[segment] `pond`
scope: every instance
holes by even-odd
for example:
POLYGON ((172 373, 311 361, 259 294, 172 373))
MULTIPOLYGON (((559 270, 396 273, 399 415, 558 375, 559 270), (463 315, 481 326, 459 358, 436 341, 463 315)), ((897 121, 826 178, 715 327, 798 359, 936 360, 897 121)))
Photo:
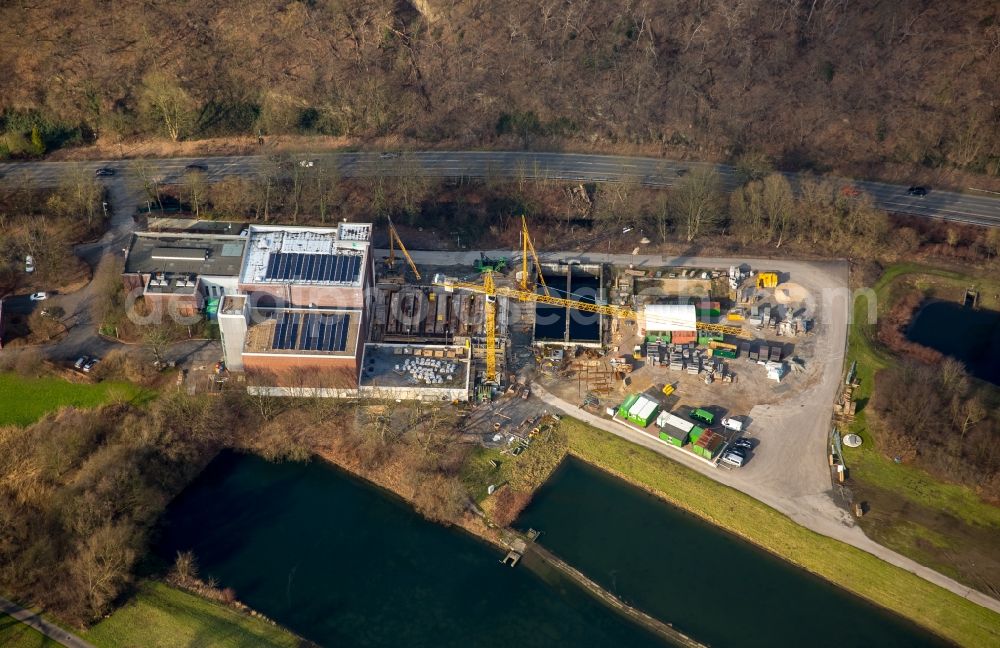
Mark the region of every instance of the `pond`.
POLYGON ((659 640, 607 608, 568 581, 547 573, 544 581, 522 565, 512 569, 499 563, 502 553, 464 533, 426 521, 403 502, 322 462, 273 464, 252 456, 224 452, 167 509, 156 551, 164 560, 172 560, 178 550, 194 550, 202 576, 215 578, 221 587, 232 587, 242 601, 304 637, 325 646, 635 646, 641 648, 663 645, 659 640))
POLYGON ((912 341, 962 361, 973 376, 1000 386, 1000 312, 969 308, 953 302, 932 301, 921 308, 908 328, 907 337, 912 341))
POLYGON ((716 646, 905 646, 909 647, 947 644, 909 622, 827 583, 752 545, 572 457, 564 461, 517 521, 517 526, 541 530, 539 542, 624 601, 664 621, 701 643, 716 646))

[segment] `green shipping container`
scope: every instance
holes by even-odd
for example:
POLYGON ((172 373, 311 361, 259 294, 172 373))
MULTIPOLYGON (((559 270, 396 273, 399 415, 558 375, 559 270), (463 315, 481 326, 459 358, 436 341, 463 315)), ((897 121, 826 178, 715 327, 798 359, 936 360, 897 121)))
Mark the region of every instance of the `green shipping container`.
POLYGON ((738 355, 737 351, 728 349, 715 349, 712 356, 733 359, 737 359, 738 355))
POLYGON ((702 435, 704 433, 704 429, 697 426, 692 428, 689 434, 690 443, 695 444, 702 435))

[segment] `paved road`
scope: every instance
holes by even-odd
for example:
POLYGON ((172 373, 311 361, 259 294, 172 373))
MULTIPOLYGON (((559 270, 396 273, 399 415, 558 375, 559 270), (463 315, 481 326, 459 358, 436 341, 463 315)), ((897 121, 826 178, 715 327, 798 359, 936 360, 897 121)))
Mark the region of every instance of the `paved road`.
MULTIPOLYGON (((358 176, 416 174, 433 177, 517 177, 592 182, 611 182, 632 181, 653 186, 671 186, 679 183, 682 174, 696 168, 712 167, 718 170, 726 187, 731 189, 738 183, 732 166, 638 157, 507 151, 423 151, 385 159, 377 153, 301 154, 295 159, 309 159, 337 165, 340 174, 349 177, 358 176)), ((944 220, 995 227, 1000 226, 1000 196, 987 193, 966 193, 932 190, 925 197, 907 196, 906 186, 875 182, 842 180, 869 193, 879 207, 890 211, 944 220)), ((143 161, 162 182, 175 182, 183 176, 185 166, 192 164, 205 165, 210 182, 227 176, 256 174, 275 164, 264 155, 219 157, 152 159, 143 161)), ((128 174, 134 162, 118 160, 76 163, 46 162, 0 163, 0 182, 9 184, 28 179, 42 186, 56 186, 72 166, 78 165, 90 173, 100 167, 114 168, 119 176, 128 174)), ((788 174, 794 183, 796 174, 788 174)))
POLYGON ((5 599, 0 598, 0 612, 9 615, 64 646, 68 648, 94 648, 91 644, 44 619, 40 616, 5 599))
POLYGON ((787 515, 799 524, 813 531, 851 545, 912 573, 992 611, 1000 613, 1000 601, 975 590, 916 562, 869 539, 857 525, 838 523, 824 516, 833 512, 818 498, 810 503, 793 501, 774 496, 742 477, 744 473, 708 466, 704 461, 658 441, 648 435, 633 431, 622 425, 592 414, 553 395, 534 382, 531 389, 544 403, 566 414, 679 462, 719 482, 741 491, 787 515))

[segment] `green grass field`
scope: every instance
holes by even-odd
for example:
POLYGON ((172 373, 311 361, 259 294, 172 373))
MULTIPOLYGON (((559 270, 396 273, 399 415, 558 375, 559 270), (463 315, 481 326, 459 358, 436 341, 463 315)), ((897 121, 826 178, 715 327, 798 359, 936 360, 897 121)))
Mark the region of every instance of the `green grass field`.
POLYGON ((663 456, 570 418, 564 418, 561 427, 568 434, 570 453, 656 494, 665 500, 733 533, 858 595, 896 612, 961 645, 980 646, 1000 644, 1000 616, 856 548, 807 530, 777 511, 740 492, 720 484, 663 456))
MULTIPOLYGON (((971 487, 940 481, 919 467, 895 462, 878 451, 871 423, 873 414, 864 407, 873 393, 875 373, 895 363, 897 359, 877 342, 875 326, 867 323, 865 301, 855 303, 848 345, 848 362, 857 360, 860 385, 856 393, 860 411, 847 430, 863 438, 863 446, 853 449, 844 447, 844 459, 849 469, 855 493, 871 505, 873 513, 861 519, 862 528, 875 540, 920 562, 982 590, 988 589, 996 573, 996 560, 990 558, 989 546, 1000 532, 1000 509, 981 500, 971 487)), ((874 285, 880 317, 890 309, 900 291, 904 281, 935 297, 957 299, 970 285, 980 289, 983 308, 998 308, 993 296, 1000 292, 1000 281, 967 276, 952 271, 913 264, 900 264, 889 267, 874 285)))
POLYGON ((62 645, 7 615, 0 615, 0 645, 4 648, 56 648, 62 645))
POLYGON ((127 400, 142 400, 150 398, 151 394, 134 385, 127 383, 73 383, 54 377, 24 378, 15 374, 5 373, 0 375, 0 425, 28 425, 37 420, 48 412, 66 406, 72 406, 84 408, 95 407, 107 402, 114 396, 119 395, 127 400))
POLYGON ((138 594, 116 611, 80 636, 100 648, 173 648, 179 646, 199 646, 218 648, 251 646, 258 647, 292 647, 302 645, 300 639, 284 630, 264 621, 159 582, 147 581, 141 585, 138 594))

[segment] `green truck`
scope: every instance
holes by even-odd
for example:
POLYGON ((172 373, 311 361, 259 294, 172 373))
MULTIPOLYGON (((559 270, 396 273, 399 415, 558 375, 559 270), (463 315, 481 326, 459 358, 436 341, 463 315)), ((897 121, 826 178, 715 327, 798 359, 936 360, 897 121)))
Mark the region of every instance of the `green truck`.
POLYGON ((693 420, 704 423, 710 426, 714 423, 714 416, 712 413, 700 408, 699 408, 692 411, 688 416, 693 420))

